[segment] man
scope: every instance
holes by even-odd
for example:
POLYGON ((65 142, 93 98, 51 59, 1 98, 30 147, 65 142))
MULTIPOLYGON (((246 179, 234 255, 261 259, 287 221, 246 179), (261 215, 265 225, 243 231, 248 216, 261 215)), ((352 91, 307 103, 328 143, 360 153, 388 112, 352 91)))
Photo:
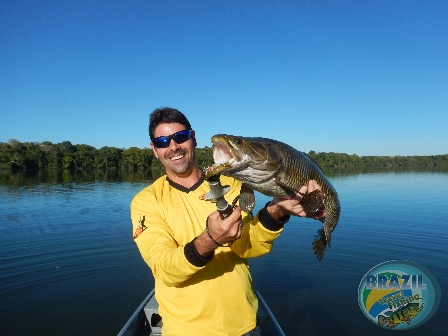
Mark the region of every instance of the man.
MULTIPOLYGON (((133 225, 133 236, 143 258, 151 268, 155 279, 155 292, 163 322, 162 335, 244 335, 255 329, 258 302, 252 288, 252 280, 246 258, 257 257, 270 252, 274 239, 278 237, 290 215, 307 216, 300 204, 300 193, 292 199, 275 198, 253 217, 245 213, 237 206, 229 217, 222 220, 213 203, 203 200, 203 195, 210 190, 195 160, 196 136, 187 118, 180 111, 170 108, 160 108, 151 113, 149 130, 152 150, 165 169, 167 173, 136 195, 131 204, 131 214, 133 225)), ((240 192, 241 182, 221 175, 221 183, 232 187, 225 197, 230 204, 240 192)), ((303 194, 320 188, 314 180, 299 190, 303 194)), ((317 218, 324 214, 307 214, 317 218)))

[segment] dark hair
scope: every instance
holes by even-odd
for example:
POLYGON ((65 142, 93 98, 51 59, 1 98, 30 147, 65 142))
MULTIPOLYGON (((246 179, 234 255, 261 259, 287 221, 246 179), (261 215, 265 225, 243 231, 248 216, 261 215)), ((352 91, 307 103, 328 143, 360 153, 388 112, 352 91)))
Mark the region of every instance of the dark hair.
POLYGON ((188 120, 183 113, 176 109, 167 107, 157 108, 150 114, 149 133, 150 138, 153 139, 154 135, 155 128, 160 124, 167 123, 178 123, 183 125, 188 130, 192 129, 190 124, 188 120))

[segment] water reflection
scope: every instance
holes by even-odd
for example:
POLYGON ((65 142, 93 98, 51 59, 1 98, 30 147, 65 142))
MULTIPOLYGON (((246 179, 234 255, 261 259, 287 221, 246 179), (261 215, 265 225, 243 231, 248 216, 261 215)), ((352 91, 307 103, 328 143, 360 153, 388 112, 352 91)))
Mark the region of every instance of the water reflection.
POLYGON ((14 186, 19 187, 28 187, 44 183, 54 183, 62 185, 68 185, 72 183, 79 184, 98 181, 111 182, 125 182, 138 183, 145 182, 150 183, 166 173, 160 168, 153 168, 146 170, 55 170, 49 170, 45 169, 37 170, 0 170, 0 185, 14 186))
MULTIPOLYGON (((30 186, 45 183, 55 183, 63 185, 73 183, 80 184, 88 182, 102 181, 107 182, 129 182, 133 183, 148 182, 150 183, 165 174, 164 168, 152 168, 144 170, 79 170, 49 170, 45 169, 37 170, 0 170, 0 185, 17 186, 30 186)), ((327 167, 323 168, 324 173, 329 177, 344 176, 377 173, 406 173, 421 172, 448 173, 448 167, 439 167, 436 166, 432 167, 353 167, 337 168, 327 167)))
POLYGON ((437 173, 448 173, 448 167, 435 166, 427 167, 401 167, 397 166, 395 167, 373 166, 366 167, 340 167, 336 168, 330 167, 324 167, 323 170, 327 177, 336 176, 344 176, 365 174, 380 173, 428 173, 432 172, 437 173))

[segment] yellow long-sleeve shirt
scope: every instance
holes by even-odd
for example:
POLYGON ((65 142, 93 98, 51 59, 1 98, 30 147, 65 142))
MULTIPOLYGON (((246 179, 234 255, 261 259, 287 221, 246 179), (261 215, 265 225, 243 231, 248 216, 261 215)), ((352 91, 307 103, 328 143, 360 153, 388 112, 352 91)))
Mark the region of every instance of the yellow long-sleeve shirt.
MULTIPOLYGON (((159 312, 163 320, 163 335, 242 335, 255 327, 258 302, 252 288, 252 280, 247 262, 247 258, 260 256, 270 252, 274 240, 281 232, 284 224, 273 220, 264 208, 252 219, 250 215, 243 213, 243 236, 230 247, 218 247, 210 260, 200 256, 194 247, 193 240, 204 232, 207 216, 217 209, 213 203, 203 200, 202 196, 210 190, 208 184, 202 179, 189 190, 163 176, 135 196, 131 204, 131 215, 133 226, 133 236, 143 258, 149 264, 155 279, 155 291, 159 306, 159 312)), ((231 185, 231 190, 224 196, 230 204, 240 191, 241 183, 234 179, 222 176, 221 181, 223 185, 231 185)))

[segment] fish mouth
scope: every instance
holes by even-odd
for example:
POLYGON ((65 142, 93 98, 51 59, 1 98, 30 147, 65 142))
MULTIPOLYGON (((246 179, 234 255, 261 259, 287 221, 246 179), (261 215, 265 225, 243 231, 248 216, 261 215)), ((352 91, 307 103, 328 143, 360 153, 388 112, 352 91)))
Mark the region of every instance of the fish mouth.
POLYGON ((224 141, 215 139, 212 144, 214 164, 212 166, 205 168, 205 178, 208 178, 231 168, 232 166, 239 165, 243 160, 242 154, 232 145, 230 141, 224 141))
POLYGON ((214 166, 226 165, 230 165, 237 159, 233 152, 235 152, 229 148, 229 146, 222 142, 218 140, 214 140, 212 148, 213 148, 213 154, 214 166))

